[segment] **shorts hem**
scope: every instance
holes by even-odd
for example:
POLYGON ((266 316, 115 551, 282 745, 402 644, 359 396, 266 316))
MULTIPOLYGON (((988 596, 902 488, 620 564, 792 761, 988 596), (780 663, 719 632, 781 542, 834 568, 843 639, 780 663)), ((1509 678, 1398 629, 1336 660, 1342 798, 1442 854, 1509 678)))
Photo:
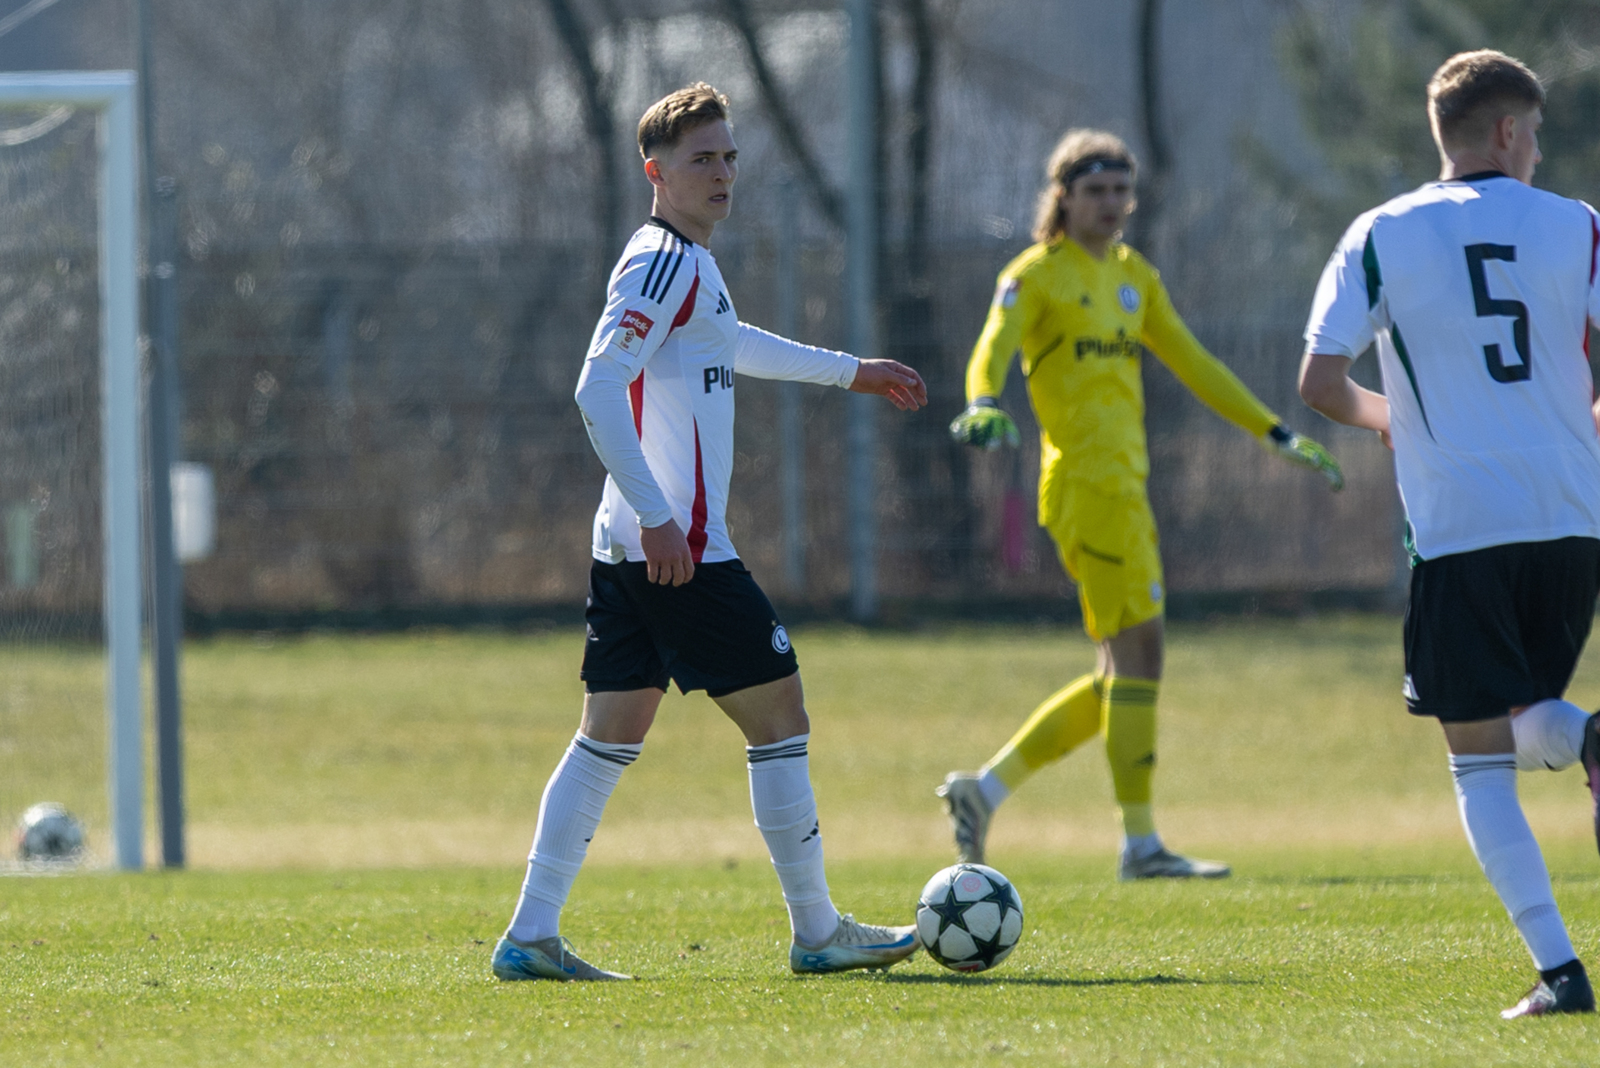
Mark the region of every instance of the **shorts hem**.
POLYGON ((1512 701, 1497 710, 1484 708, 1462 709, 1457 707, 1419 706, 1408 702, 1407 707, 1409 714, 1422 718, 1434 718, 1442 724, 1483 722, 1509 715, 1511 708, 1520 707, 1535 703, 1544 699, 1540 698, 1532 701, 1512 701))
MULTIPOLYGON (((714 689, 710 687, 695 687, 705 689, 707 696, 713 699, 719 698, 739 691, 774 682, 790 677, 798 673, 799 669, 797 664, 779 672, 760 677, 756 677, 751 681, 742 681, 730 686, 719 686, 714 689)), ((680 690, 686 693, 690 691, 683 690, 680 684, 680 690)))
POLYGON ((656 689, 665 694, 668 684, 659 684, 634 677, 618 680, 594 680, 580 676, 584 683, 585 693, 632 692, 647 689, 656 689))

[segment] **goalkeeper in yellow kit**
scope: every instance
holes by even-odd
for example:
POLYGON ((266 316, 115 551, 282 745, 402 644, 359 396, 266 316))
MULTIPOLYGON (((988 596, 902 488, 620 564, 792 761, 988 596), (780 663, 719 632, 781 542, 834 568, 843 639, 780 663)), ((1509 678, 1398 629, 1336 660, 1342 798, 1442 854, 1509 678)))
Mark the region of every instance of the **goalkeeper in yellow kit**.
POLYGON ((1155 708, 1162 668, 1164 587, 1155 526, 1146 491, 1148 468, 1139 353, 1147 347, 1203 402, 1283 457, 1323 473, 1336 491, 1343 485, 1338 463, 1321 445, 1290 432, 1229 370, 1199 344, 1176 313, 1157 273, 1138 253, 1117 239, 1134 205, 1135 159, 1120 138, 1098 130, 1069 130, 1051 156, 1031 246, 1005 267, 966 374, 969 406, 950 426, 955 440, 985 448, 1019 444, 1018 428, 997 405, 1014 354, 1018 355, 1042 436, 1038 521, 1051 532, 1066 570, 1078 586, 1085 628, 1098 647, 1097 668, 1043 701, 1006 745, 976 774, 952 772, 938 791, 948 810, 962 860, 982 863, 989 822, 998 805, 1036 771, 1102 733, 1124 831, 1119 878, 1227 876, 1228 866, 1170 853, 1154 829, 1150 784, 1156 760, 1155 708))

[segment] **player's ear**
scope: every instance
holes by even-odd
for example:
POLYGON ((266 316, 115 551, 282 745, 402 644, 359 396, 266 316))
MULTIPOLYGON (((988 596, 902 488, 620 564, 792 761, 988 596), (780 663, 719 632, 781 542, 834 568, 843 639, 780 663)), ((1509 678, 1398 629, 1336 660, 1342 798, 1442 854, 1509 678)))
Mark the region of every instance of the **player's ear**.
POLYGON ((659 163, 654 157, 647 157, 644 162, 644 171, 647 178, 652 185, 659 186, 663 184, 663 180, 659 163))

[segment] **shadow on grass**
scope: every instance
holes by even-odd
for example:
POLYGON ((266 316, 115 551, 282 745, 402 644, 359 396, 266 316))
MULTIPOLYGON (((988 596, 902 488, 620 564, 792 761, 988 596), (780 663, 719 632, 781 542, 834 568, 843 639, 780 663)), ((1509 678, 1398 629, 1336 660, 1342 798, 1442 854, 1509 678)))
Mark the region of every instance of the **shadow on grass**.
POLYGON ((1000 986, 1009 985, 1045 987, 1097 987, 1177 985, 1182 986, 1243 985, 1259 985, 1259 981, 1244 979, 1219 979, 1209 980, 1159 974, 1129 978, 1110 977, 1078 979, 1028 976, 1002 976, 908 973, 891 973, 882 977, 880 981, 893 984, 918 985, 1000 986))

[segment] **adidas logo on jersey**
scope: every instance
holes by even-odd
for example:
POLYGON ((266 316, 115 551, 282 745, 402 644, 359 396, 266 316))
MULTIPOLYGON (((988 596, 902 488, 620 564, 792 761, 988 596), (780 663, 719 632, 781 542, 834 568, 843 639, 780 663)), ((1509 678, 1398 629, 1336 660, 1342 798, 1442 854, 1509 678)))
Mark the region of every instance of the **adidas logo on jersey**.
POLYGON ((718 303, 714 314, 722 314, 729 310, 731 306, 726 293, 719 293, 718 303))

